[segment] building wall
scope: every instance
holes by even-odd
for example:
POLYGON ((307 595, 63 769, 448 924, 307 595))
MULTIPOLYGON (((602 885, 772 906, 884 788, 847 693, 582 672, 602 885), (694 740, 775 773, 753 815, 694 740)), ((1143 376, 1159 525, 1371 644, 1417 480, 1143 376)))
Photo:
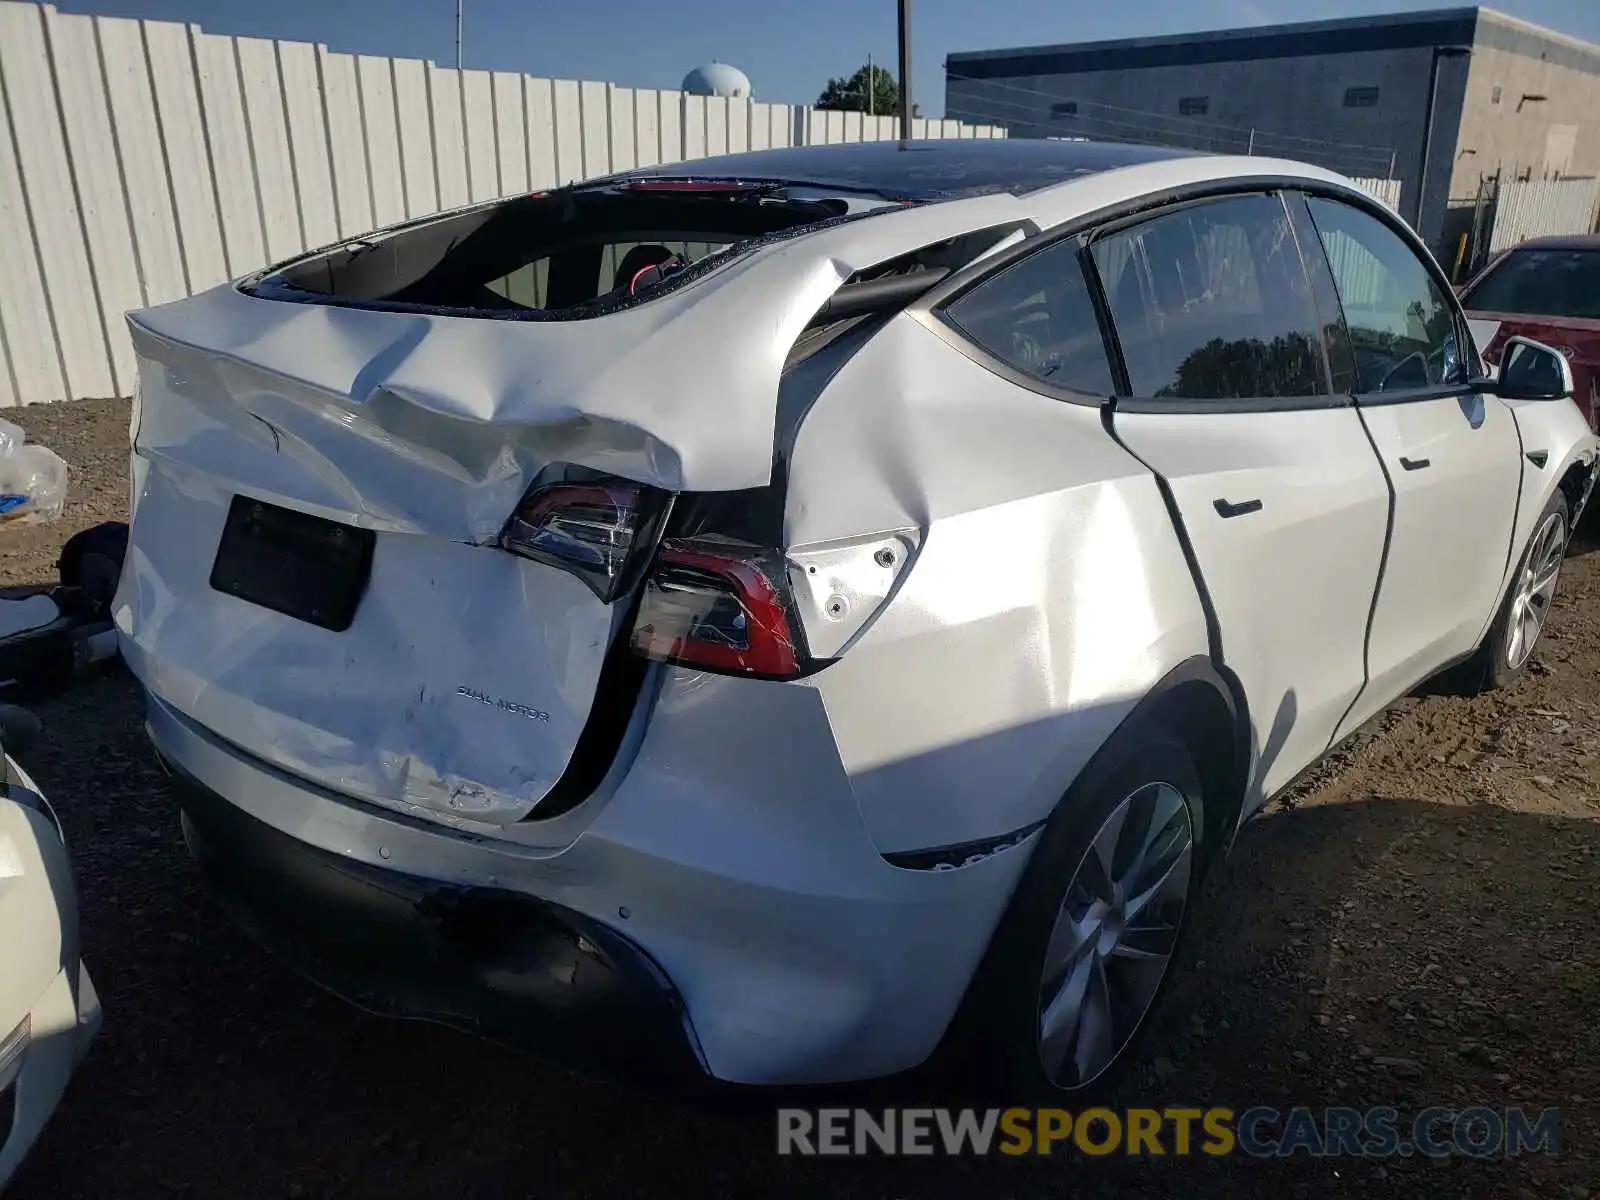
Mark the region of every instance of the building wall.
MULTIPOLYGON (((946 112, 960 119, 1008 124, 1012 136, 1078 136, 1189 147, 1212 152, 1263 154, 1309 162, 1355 177, 1394 177, 1402 180, 1399 210, 1409 221, 1416 218, 1433 47, 1412 47, 1379 51, 986 79, 963 79, 953 63, 947 82, 946 112), (1377 102, 1369 107, 1347 107, 1345 101, 1348 88, 1378 88, 1377 102), (1204 117, 1184 117, 1179 109, 1185 97, 1207 96, 1208 110, 1204 117), (1051 114, 1051 105, 1076 100, 1076 115, 1051 114)), ((1467 86, 1466 59, 1440 59, 1431 162, 1434 181, 1448 171, 1454 151, 1453 134, 1467 86)), ((1428 240, 1437 240, 1447 198, 1443 188, 1431 186, 1420 228, 1428 240)))
MULTIPOLYGON (((444 209, 648 165, 770 147, 890 139, 899 135, 895 119, 500 72, 442 68, 428 61, 329 52, 325 45, 209 34, 196 25, 63 14, 50 5, 0 1, 0 363, 0 406, 129 393, 134 381, 124 312, 180 298, 309 248, 444 209)), ((918 119, 914 137, 1004 137, 1004 129, 918 119)))
POLYGON ((1242 152, 1253 142, 1255 152, 1302 159, 1352 175, 1387 175, 1389 160, 1404 183, 1399 209, 1437 250, 1450 253, 1470 215, 1459 207, 1476 196, 1480 178, 1504 167, 1507 177, 1600 173, 1600 48, 1484 9, 1469 8, 1212 33, 952 55, 947 63, 947 112, 968 119, 1004 121, 1020 136, 1086 136, 1242 152), (1370 107, 1345 107, 1345 92, 1352 87, 1378 87, 1378 102, 1370 107), (1423 167, 1430 84, 1437 54, 1437 79, 1429 162, 1423 167), (1179 109, 1184 96, 1209 96, 1209 112, 1188 118, 1179 109), (1050 104, 1077 100, 1077 115, 1051 114, 1050 104))
POLYGON ((1362 54, 1087 71, 981 80, 961 79, 958 64, 950 66, 946 105, 950 114, 986 112, 991 120, 1005 120, 1015 136, 1089 136, 1097 139, 1133 141, 1167 140, 1205 150, 1246 154, 1255 131, 1255 152, 1307 159, 1350 174, 1379 175, 1407 166, 1399 154, 1402 143, 1420 143, 1419 117, 1426 86, 1427 51, 1414 49, 1362 54), (1380 103, 1372 108, 1343 108, 1345 88, 1355 84, 1379 87, 1380 103), (1184 116, 1180 103, 1190 97, 1206 97, 1209 110, 1203 115, 1184 116), (1076 100, 1077 114, 1051 114, 1052 104, 1076 100), (1407 123, 1396 129, 1397 115, 1407 123))
MULTIPOLYGON (((1085 71, 985 79, 962 78, 958 61, 948 67, 946 111, 955 118, 1007 124, 1013 136, 1072 136, 1184 146, 1213 152, 1262 154, 1311 162, 1352 176, 1418 178, 1431 51, 1424 47, 1361 53, 1085 71), (1371 107, 1345 107, 1345 93, 1349 87, 1377 87, 1378 103, 1371 107), (1180 109, 1185 98, 1206 96, 1207 113, 1188 117, 1180 109), (1076 101, 1077 114, 1051 113, 1052 105, 1076 101)), ((1402 194, 1402 211, 1409 213, 1416 199, 1409 186, 1402 194)))
POLYGON ((1492 13, 1483 13, 1472 59, 1451 177, 1450 197, 1465 200, 1475 195, 1481 178, 1503 170, 1506 179, 1600 174, 1600 55, 1584 44, 1555 38, 1492 13))

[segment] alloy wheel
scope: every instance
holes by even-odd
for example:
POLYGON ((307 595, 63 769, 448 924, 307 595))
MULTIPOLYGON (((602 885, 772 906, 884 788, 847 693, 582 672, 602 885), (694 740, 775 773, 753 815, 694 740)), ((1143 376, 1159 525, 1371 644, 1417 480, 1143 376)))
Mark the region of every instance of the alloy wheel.
POLYGON ((1099 828, 1069 884, 1046 949, 1039 994, 1037 1033, 1040 1062, 1047 1076, 1057 1086, 1068 1090, 1087 1086, 1107 1070, 1132 1037, 1154 1000, 1175 950, 1187 905, 1195 839, 1187 803, 1178 788, 1166 782, 1146 783, 1121 801, 1099 828))
POLYGON ((1523 666, 1530 657, 1546 621, 1566 549, 1567 529, 1565 518, 1559 511, 1547 515, 1536 533, 1524 562, 1510 611, 1506 651, 1507 665, 1514 670, 1523 666))

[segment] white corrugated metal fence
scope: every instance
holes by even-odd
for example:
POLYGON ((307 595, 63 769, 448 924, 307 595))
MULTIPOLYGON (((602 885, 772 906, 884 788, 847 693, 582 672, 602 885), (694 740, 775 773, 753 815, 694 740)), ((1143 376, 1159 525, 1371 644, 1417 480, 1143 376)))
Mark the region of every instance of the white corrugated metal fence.
MULTIPOLYGON (((184 296, 309 248, 441 209, 641 166, 776 146, 890 139, 898 135, 896 119, 499 72, 442 68, 430 62, 330 52, 322 45, 209 34, 196 25, 63 14, 48 6, 0 0, 0 398, 0 406, 130 393, 133 367, 122 313, 184 296)), ((1004 129, 918 119, 916 137, 997 137, 1004 129)))
POLYGON ((1595 231, 1596 206, 1600 206, 1600 179, 1535 180, 1503 183, 1498 189, 1488 253, 1493 254, 1532 237, 1556 234, 1585 234, 1595 231))
POLYGON ((1397 212, 1403 184, 1401 180, 1390 178, 1354 178, 1353 182, 1364 191, 1391 209, 1397 212))

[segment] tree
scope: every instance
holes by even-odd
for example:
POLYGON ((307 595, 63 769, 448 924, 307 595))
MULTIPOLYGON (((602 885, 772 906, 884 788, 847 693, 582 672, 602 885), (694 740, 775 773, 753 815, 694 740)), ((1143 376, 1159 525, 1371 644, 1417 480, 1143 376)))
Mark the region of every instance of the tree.
MULTIPOLYGON (((815 107, 825 110, 870 112, 880 116, 898 115, 900 99, 898 85, 892 73, 880 66, 864 65, 848 79, 830 78, 818 99, 815 107)), ((913 116, 921 117, 920 107, 913 104, 913 116)))
POLYGON ((1215 398, 1219 399, 1302 394, 1301 388, 1312 384, 1319 369, 1316 349, 1306 334, 1296 331, 1276 336, 1268 343, 1254 338, 1234 340, 1215 338, 1191 352, 1177 367, 1174 381, 1155 391, 1156 397, 1215 398))

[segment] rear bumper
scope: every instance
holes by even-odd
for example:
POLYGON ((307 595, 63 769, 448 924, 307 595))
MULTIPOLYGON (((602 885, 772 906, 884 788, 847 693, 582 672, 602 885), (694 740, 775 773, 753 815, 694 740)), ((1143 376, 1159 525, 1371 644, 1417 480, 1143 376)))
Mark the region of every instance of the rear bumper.
MULTIPOLYGON (((570 831, 556 846, 467 833, 362 803, 292 777, 217 738, 158 698, 150 698, 148 729, 160 754, 191 780, 186 805, 196 853, 225 894, 247 888, 245 922, 310 974, 369 1008, 431 1017, 535 1049, 551 1012, 591 1033, 558 1034, 563 1059, 607 1069, 610 1037, 630 1042, 635 1023, 673 1045, 669 1069, 692 1057, 715 1081, 770 1085, 830 1083, 892 1075, 922 1063, 940 1043, 1032 849, 1033 839, 951 870, 913 870, 890 865, 874 848, 830 741, 815 692, 766 682, 694 676, 669 687, 615 791, 556 821, 570 831), (572 970, 572 934, 586 937, 608 962, 612 983, 595 991, 533 986, 496 958, 572 970), (439 940, 452 905, 494 913, 491 952, 439 940), (329 928, 348 921, 355 930, 380 925, 386 952, 375 957, 363 948, 364 935, 329 939, 329 928), (542 943, 521 925, 555 931, 542 943), (294 898, 284 914, 278 889, 294 898), (730 727, 749 732, 730 744, 730 727)), ((639 1051, 621 1052, 622 1068, 638 1065, 639 1051)))
POLYGON ((436 1021, 595 1073, 630 1079, 687 1081, 705 1077, 680 1001, 661 969, 626 938, 578 913, 521 893, 496 888, 455 885, 367 865, 308 845, 245 813, 179 768, 177 772, 186 841, 213 894, 237 924, 272 953, 335 994, 379 1014, 436 1021))

